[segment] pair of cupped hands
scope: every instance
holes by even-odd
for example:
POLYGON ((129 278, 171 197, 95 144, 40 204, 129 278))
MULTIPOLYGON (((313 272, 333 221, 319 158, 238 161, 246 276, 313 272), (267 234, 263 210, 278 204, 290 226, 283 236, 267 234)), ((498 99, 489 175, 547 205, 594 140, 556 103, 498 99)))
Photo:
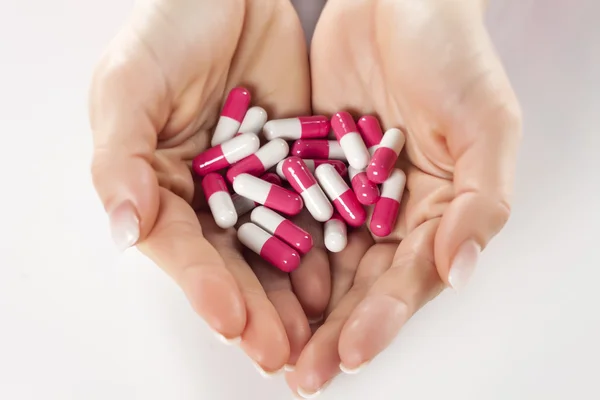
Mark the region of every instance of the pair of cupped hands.
POLYGON ((341 371, 355 373, 387 347, 410 317, 446 287, 462 289, 475 268, 479 253, 509 218, 516 153, 521 133, 520 107, 483 23, 485 0, 329 0, 318 21, 309 56, 299 19, 289 0, 148 0, 140 2, 98 65, 91 90, 91 122, 94 136, 93 181, 107 212, 114 240, 121 249, 135 245, 177 282, 195 310, 222 339, 238 344, 265 374, 285 369, 289 387, 304 398, 315 395, 341 371), (387 239, 374 238, 366 228, 350 232, 346 250, 332 255, 323 247, 322 226, 303 214, 295 220, 315 238, 315 248, 303 258, 300 268, 287 275, 242 249, 233 230, 217 229, 190 168, 192 159, 207 147, 226 93, 237 84, 249 87, 255 104, 266 108, 271 119, 350 110, 356 117, 369 114, 378 115, 384 128, 401 127, 408 138, 399 165, 407 174, 407 186, 396 228, 387 239))

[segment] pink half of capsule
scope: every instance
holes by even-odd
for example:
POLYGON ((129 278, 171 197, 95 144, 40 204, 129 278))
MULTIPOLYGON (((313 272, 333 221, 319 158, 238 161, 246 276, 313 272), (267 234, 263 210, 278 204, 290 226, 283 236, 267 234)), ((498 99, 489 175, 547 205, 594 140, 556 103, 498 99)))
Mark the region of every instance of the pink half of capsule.
MULTIPOLYGON (((336 160, 315 160, 303 159, 307 167, 311 173, 314 173, 316 167, 323 164, 329 164, 333 165, 343 178, 348 175, 348 170, 346 166, 342 161, 336 160)), ((276 169, 277 174, 282 178, 285 179, 285 177, 283 174, 283 164, 285 160, 278 162, 276 169)))
POLYGON ((266 206, 272 209, 288 215, 297 215, 303 209, 303 199, 297 194, 280 186, 271 183, 249 174, 244 173, 237 176, 233 183, 233 188, 236 193, 255 202, 266 206))
MULTIPOLYGON (((231 197, 233 203, 238 216, 242 216, 251 211, 255 208, 260 205, 260 204, 253 201, 236 193, 234 193, 231 197)), ((281 186, 282 182, 281 178, 276 174, 271 172, 267 172, 259 178, 275 185, 281 186)))
POLYGON ((216 224, 221 228, 226 229, 234 226, 237 221, 237 212, 231 197, 227 186, 222 176, 216 173, 208 173, 202 180, 202 186, 204 194, 216 224))
POLYGON ((361 135, 371 155, 373 154, 377 147, 380 143, 383 137, 383 132, 379 121, 376 117, 369 115, 360 118, 357 123, 358 128, 361 135))
POLYGON ((255 153, 241 160, 235 164, 228 170, 226 175, 229 182, 233 182, 236 176, 242 173, 248 173, 255 176, 259 176, 260 175, 286 157, 289 151, 289 147, 286 141, 282 139, 275 139, 269 142, 268 142, 255 153))
POLYGON ((369 180, 365 171, 360 171, 350 167, 348 169, 352 188, 356 195, 359 202, 364 205, 373 205, 380 198, 380 192, 378 186, 373 182, 369 180))
POLYGON ((370 229, 373 235, 380 237, 388 236, 393 230, 396 224, 406 181, 405 173, 399 169, 394 169, 387 180, 383 184, 380 199, 376 202, 370 222, 370 229))
POLYGON ((333 208, 317 181, 306 165, 304 161, 298 157, 290 157, 285 159, 282 165, 282 171, 284 176, 295 191, 301 195, 308 211, 317 221, 324 222, 330 218, 333 213, 333 208))
POLYGON ((272 235, 253 223, 246 223, 239 227, 237 234, 238 238, 242 244, 258 255, 270 264, 287 273, 291 272, 297 268, 300 264, 300 255, 296 251, 279 239, 272 235))
POLYGON ((310 234, 292 222, 273 211, 265 207, 259 206, 253 210, 250 217, 251 221, 298 251, 302 254, 308 253, 313 248, 313 241, 310 234))
POLYGON ((354 168, 359 169, 363 169, 367 167, 370 158, 370 154, 365 144, 351 115, 346 112, 338 112, 331 118, 331 125, 349 164, 354 168))
POLYGON ((405 137, 402 131, 396 128, 392 128, 385 133, 377 149, 374 153, 369 165, 366 170, 368 179, 376 183, 382 183, 389 177, 390 173, 394 167, 405 142, 405 137))
POLYGON ((268 121, 263 128, 264 135, 267 140, 272 140, 275 138, 280 138, 288 140, 320 138, 324 138, 328 135, 330 128, 329 120, 324 116, 304 116, 295 118, 281 119, 268 121))
POLYGON ((340 160, 346 160, 346 157, 339 143, 334 140, 296 140, 292 146, 291 155, 299 157, 303 159, 317 159, 340 160))
POLYGON ((251 100, 250 92, 246 89, 242 87, 234 87, 229 93, 226 99, 211 141, 211 145, 215 146, 229 140, 237 134, 247 111, 251 100))
POLYGON ((348 186, 344 180, 333 166, 328 164, 324 164, 316 168, 315 175, 320 185, 334 205, 337 211, 344 219, 349 226, 357 227, 363 225, 367 218, 365 210, 359 202, 354 192, 348 186))
POLYGON ((208 149, 195 157, 192 164, 195 172, 201 176, 226 168, 238 161, 256 152, 260 146, 260 142, 257 135, 251 133, 247 133, 235 137, 223 143, 208 149))

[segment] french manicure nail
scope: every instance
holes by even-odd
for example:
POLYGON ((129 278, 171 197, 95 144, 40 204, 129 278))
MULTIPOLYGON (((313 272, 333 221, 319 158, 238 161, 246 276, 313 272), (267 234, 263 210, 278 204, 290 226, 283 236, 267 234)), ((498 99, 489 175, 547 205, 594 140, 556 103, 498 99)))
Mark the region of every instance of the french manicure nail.
POLYGON ((460 246, 452 262, 448 277, 448 281, 451 287, 457 291, 463 290, 468 283, 476 267, 481 249, 478 243, 472 240, 468 240, 460 246))
POLYGON ((370 362, 366 362, 362 364, 355 368, 351 368, 344 366, 341 362, 339 366, 340 370, 346 374, 352 375, 357 374, 366 367, 369 363, 370 362))
POLYGON ((295 371, 295 365, 286 364, 284 367, 284 371, 289 372, 291 372, 295 371))
POLYGON ((319 395, 321 394, 322 390, 319 390, 313 393, 310 393, 299 387, 297 389, 298 394, 304 399, 310 399, 315 398, 319 395))
POLYGON ((256 369, 262 377, 268 379, 272 378, 277 375, 281 372, 281 370, 273 371, 272 372, 266 371, 257 363, 253 360, 252 359, 253 365, 254 365, 256 369))
POLYGON ((221 334, 217 332, 214 332, 215 335, 217 339, 218 340, 222 343, 229 346, 239 345, 241 342, 241 337, 232 338, 228 338, 221 334))
POLYGON ((123 251, 137 243, 140 233, 139 220, 134 205, 129 201, 124 201, 109 213, 109 220, 111 233, 114 243, 120 251, 123 251))

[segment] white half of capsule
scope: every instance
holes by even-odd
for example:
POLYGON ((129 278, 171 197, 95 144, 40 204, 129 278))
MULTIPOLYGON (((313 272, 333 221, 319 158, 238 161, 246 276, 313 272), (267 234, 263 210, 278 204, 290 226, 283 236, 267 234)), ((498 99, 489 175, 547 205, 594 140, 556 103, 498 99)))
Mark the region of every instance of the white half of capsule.
POLYGON ((268 121, 263 128, 263 134, 267 140, 272 140, 276 138, 280 138, 288 140, 294 140, 302 138, 302 126, 299 118, 289 118, 287 119, 281 119, 268 121))
POLYGON ((327 195, 332 201, 338 198, 350 188, 334 167, 330 164, 322 164, 315 169, 315 176, 319 184, 327 195))
POLYGON ((252 133, 246 133, 235 137, 221 144, 221 149, 224 156, 227 161, 232 164, 252 154, 256 153, 260 146, 260 141, 257 135, 252 133))
POLYGON ((289 152, 289 145, 285 140, 277 138, 272 140, 268 142, 255 153, 256 157, 260 160, 265 169, 266 170, 272 167, 285 158, 286 158, 289 152))
POLYGON ((232 201, 236 211, 238 217, 246 214, 252 210, 256 207, 256 203, 253 201, 236 193, 231 196, 232 201))
POLYGON ((330 219, 333 214, 333 207, 327 198, 327 197, 321 188, 318 184, 314 184, 301 193, 306 208, 316 221, 324 222, 330 219))
POLYGON ((349 166, 348 169, 348 173, 350 181, 352 181, 353 178, 360 173, 365 172, 364 170, 358 170, 354 168, 351 166, 349 166))
POLYGON ((392 172, 388 178, 382 185, 381 190, 381 197, 391 198, 399 202, 401 201, 403 194, 406 181, 406 176, 404 172, 396 167, 392 172))
POLYGON ((351 132, 346 134, 340 139, 339 143, 348 162, 351 166, 357 169, 363 169, 367 167, 370 159, 370 155, 362 138, 358 132, 351 132))
POLYGON ((237 176, 233 183, 233 190, 239 195, 258 203, 263 204, 266 202, 269 193, 273 185, 271 183, 249 174, 244 173, 237 176))
POLYGON ((259 134, 263 128, 268 118, 267 113, 263 108, 258 106, 255 106, 248 109, 240 126, 238 130, 239 133, 250 133, 259 134))
POLYGON ((398 155, 399 155, 405 143, 405 137, 403 133, 400 129, 394 128, 390 128, 392 129, 387 130, 384 135, 379 145, 380 146, 389 148, 394 151, 398 155))
POLYGON ((256 225, 252 223, 245 223, 238 228, 237 233, 238 238, 242 244, 251 250, 255 253, 260 255, 262 249, 267 240, 268 240, 273 236, 256 225))
POLYGON ((331 252, 336 253, 344 250, 347 244, 347 228, 345 223, 337 219, 332 219, 324 223, 324 243, 326 248, 331 252))
MULTIPOLYGON (((342 147, 340 143, 336 140, 332 140, 330 141, 329 142, 329 157, 327 157, 331 160, 336 160, 347 161, 347 156, 342 147)), ((362 142, 362 140, 359 135, 359 138, 362 142)), ((344 137, 345 137, 349 135, 345 135, 344 137)), ((363 145, 364 147, 364 142, 363 145)))
POLYGON ((233 227, 236 224, 238 215, 230 195, 226 192, 219 191, 214 193, 209 197, 208 202, 209 209, 210 209, 216 224, 221 228, 225 229, 233 227))
MULTIPOLYGON (((282 160, 277 164, 276 168, 276 172, 280 178, 284 179, 282 180, 287 180, 287 179, 283 173, 283 162, 286 160, 282 160)), ((312 173, 314 173, 315 169, 315 161, 313 160, 307 159, 303 159, 303 160, 306 165, 308 170, 312 173)))
POLYGON ((211 142, 211 146, 213 147, 223 143, 234 137, 238 133, 240 126, 240 122, 236 120, 226 116, 221 116, 218 121, 217 125, 215 128, 211 142))
POLYGON ((375 145, 370 147, 369 146, 368 151, 369 153, 371 157, 372 157, 375 152, 379 146, 380 145, 375 145))
POLYGON ((286 219, 275 212, 263 206, 259 206, 252 211, 250 218, 252 222, 265 230, 271 234, 275 234, 275 232, 281 223, 283 223, 286 219))

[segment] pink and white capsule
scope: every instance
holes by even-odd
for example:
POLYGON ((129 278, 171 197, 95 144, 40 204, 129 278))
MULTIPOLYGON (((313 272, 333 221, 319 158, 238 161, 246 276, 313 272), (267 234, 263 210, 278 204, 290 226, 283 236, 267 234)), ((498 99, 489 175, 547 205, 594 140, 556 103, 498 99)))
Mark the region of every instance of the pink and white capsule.
POLYGON ((237 221, 237 213, 226 184, 222 176, 216 173, 209 173, 202 180, 202 187, 210 210, 217 225, 221 228, 226 229, 234 226, 237 221))
POLYGON ((367 167, 370 158, 370 154, 365 144, 351 115, 346 112, 338 112, 331 118, 331 125, 349 164, 356 169, 363 169, 367 167))
POLYGON ((295 249, 301 254, 306 254, 313 248, 313 241, 310 234, 292 222, 273 211, 265 207, 259 206, 252 211, 250 218, 253 223, 257 225, 295 249))
POLYGON ((347 228, 346 224, 339 214, 335 213, 330 220, 326 221, 324 225, 324 242, 326 249, 333 253, 340 252, 346 248, 347 244, 347 228))
POLYGON ((405 173, 399 169, 394 169, 387 180, 383 183, 382 188, 381 196, 375 205, 370 223, 370 229, 374 236, 384 237, 389 235, 395 227, 403 194, 406 181, 405 173))
MULTIPOLYGON (((303 160, 310 172, 314 174, 315 168, 322 164, 330 164, 334 166, 341 176, 346 176, 348 172, 346 165, 342 161, 336 160, 315 160, 303 159, 303 160)), ((285 160, 278 162, 276 169, 277 175, 283 179, 286 179, 283 173, 283 163, 285 160)))
MULTIPOLYGON (((253 201, 236 193, 231 196, 238 217, 243 215, 251 211, 255 208, 260 205, 260 204, 253 201)), ((282 182, 280 177, 273 173, 267 173, 259 177, 262 179, 273 184, 281 186, 282 182)))
POLYGON ((405 142, 405 137, 402 131, 396 128, 393 128, 386 131, 377 149, 374 153, 366 170, 367 175, 369 180, 376 183, 383 183, 389 176, 391 171, 394 167, 405 142))
POLYGON ((281 212, 287 215, 297 215, 303 209, 303 202, 301 197, 297 194, 280 186, 271 183, 249 174, 244 173, 237 176, 233 183, 233 188, 236 193, 249 199, 255 202, 277 211, 281 212))
POLYGON ((235 164, 228 170, 226 175, 228 180, 232 183, 237 176, 242 173, 248 173, 255 176, 259 176, 272 167, 287 156, 289 151, 289 145, 282 139, 276 139, 268 142, 255 153, 241 160, 235 164))
POLYGON ((272 265, 285 272, 291 272, 297 268, 300 264, 300 257, 297 252, 279 239, 273 236, 256 225, 252 223, 246 223, 239 227, 237 234, 238 238, 242 244, 258 255, 272 265))
POLYGON ((294 142, 290 155, 296 156, 305 159, 316 159, 339 160, 345 161, 346 157, 339 143, 335 140, 298 140, 294 142))
POLYGON ((238 130, 238 134, 245 133, 250 133, 259 134, 263 128, 268 118, 267 113, 263 108, 258 106, 255 106, 248 109, 240 126, 238 130))
POLYGON ((323 164, 316 168, 315 175, 319 184, 332 202, 338 212, 349 226, 358 227, 363 225, 367 218, 365 210, 359 202, 354 192, 348 186, 344 180, 333 166, 328 164, 323 164))
POLYGON ((333 213, 333 208, 317 181, 306 165, 304 161, 298 157, 290 157, 285 159, 282 166, 282 170, 285 177, 294 190, 301 195, 307 209, 314 219, 320 222, 324 222, 330 219, 333 213))
POLYGON ((373 182, 369 180, 365 171, 359 171, 349 166, 348 171, 352 188, 356 195, 359 202, 364 205, 373 205, 380 198, 380 192, 378 186, 373 182))
POLYGON ((294 118, 283 119, 268 121, 263 128, 264 135, 267 140, 272 140, 275 138, 280 138, 288 140, 319 138, 323 138, 328 135, 330 128, 329 120, 324 116, 305 116, 294 118))
POLYGON ((357 123, 358 128, 361 135, 369 152, 372 156, 375 151, 380 143, 383 136, 383 132, 379 122, 377 118, 373 116, 369 115, 360 118, 357 123))
POLYGON ((247 133, 238 136, 214 147, 211 147, 194 158, 192 165, 195 172, 202 176, 212 172, 226 168, 238 161, 254 153, 259 149, 260 143, 257 135, 251 133, 247 133))
POLYGON ((225 102, 211 141, 211 146, 215 146, 229 140, 237 134, 249 106, 251 98, 249 91, 242 87, 236 87, 231 90, 228 95, 225 102))

